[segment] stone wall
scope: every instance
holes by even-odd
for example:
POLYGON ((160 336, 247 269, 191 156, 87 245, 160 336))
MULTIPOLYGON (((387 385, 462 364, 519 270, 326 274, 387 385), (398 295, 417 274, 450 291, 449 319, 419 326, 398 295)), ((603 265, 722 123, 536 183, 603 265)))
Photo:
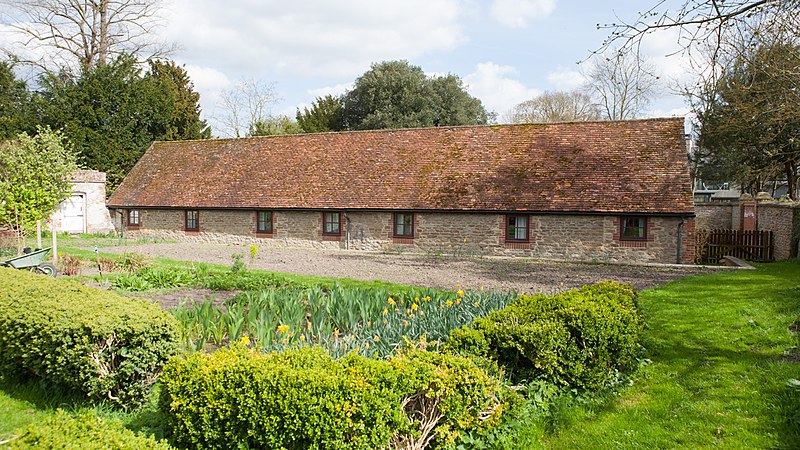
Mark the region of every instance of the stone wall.
MULTIPOLYGON (((505 216, 500 214, 456 213, 415 213, 414 238, 393 238, 393 214, 389 212, 349 212, 343 216, 341 237, 322 236, 322 213, 317 211, 273 211, 273 235, 255 235, 256 211, 228 210, 200 210, 200 231, 184 231, 184 210, 140 210, 141 225, 139 229, 126 231, 132 235, 156 235, 169 239, 249 245, 255 243, 263 247, 278 246, 333 248, 374 251, 408 251, 438 254, 476 255, 502 255, 549 259, 606 262, 645 262, 676 263, 678 258, 678 226, 680 218, 647 217, 648 236, 645 241, 620 241, 619 236, 619 218, 615 216, 587 215, 529 215, 530 242, 505 243, 505 216)), ((686 218, 682 227, 682 263, 692 263, 694 256, 694 220, 686 218)))
POLYGON ((761 230, 773 230, 775 259, 779 261, 786 260, 798 256, 798 243, 800 240, 800 203, 792 202, 759 202, 757 207, 758 227, 761 230))
POLYGON ((719 229, 730 230, 739 228, 739 202, 733 203, 696 203, 696 225, 698 229, 708 229, 706 230, 719 229))
POLYGON ((76 205, 78 209, 83 208, 83 227, 85 232, 103 234, 114 231, 115 227, 106 205, 106 172, 91 170, 79 170, 71 177, 71 199, 65 200, 53 214, 50 219, 57 232, 65 232, 65 215, 68 201, 82 202, 82 206, 76 205))

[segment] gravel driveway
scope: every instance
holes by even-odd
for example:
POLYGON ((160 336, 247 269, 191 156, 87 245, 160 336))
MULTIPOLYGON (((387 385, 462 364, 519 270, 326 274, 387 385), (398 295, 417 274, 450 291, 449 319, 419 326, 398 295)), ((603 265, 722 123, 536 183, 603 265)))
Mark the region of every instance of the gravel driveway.
MULTIPOLYGON (((369 281, 375 280, 445 289, 452 289, 457 284, 466 289, 509 289, 529 293, 539 292, 552 293, 604 280, 611 280, 631 284, 639 290, 695 274, 706 273, 710 270, 694 267, 655 267, 537 261, 517 258, 474 257, 466 258, 412 254, 389 254, 339 250, 296 248, 260 248, 256 259, 250 268, 299 274, 350 278, 369 281)), ((197 243, 157 243, 103 248, 102 252, 119 253, 130 251, 156 257, 231 265, 233 252, 245 254, 245 261, 249 260, 247 247, 219 244, 197 243)))

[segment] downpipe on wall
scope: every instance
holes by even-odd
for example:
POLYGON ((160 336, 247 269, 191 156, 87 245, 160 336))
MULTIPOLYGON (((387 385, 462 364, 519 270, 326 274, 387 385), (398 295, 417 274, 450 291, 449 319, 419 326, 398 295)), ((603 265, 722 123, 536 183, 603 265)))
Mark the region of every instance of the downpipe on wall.
POLYGON ((351 227, 351 220, 348 214, 345 211, 346 229, 346 238, 345 249, 348 250, 350 249, 351 227))
POLYGON ((683 227, 685 223, 685 218, 681 217, 681 219, 678 225, 677 232, 677 259, 676 263, 681 265, 682 259, 682 239, 683 227))

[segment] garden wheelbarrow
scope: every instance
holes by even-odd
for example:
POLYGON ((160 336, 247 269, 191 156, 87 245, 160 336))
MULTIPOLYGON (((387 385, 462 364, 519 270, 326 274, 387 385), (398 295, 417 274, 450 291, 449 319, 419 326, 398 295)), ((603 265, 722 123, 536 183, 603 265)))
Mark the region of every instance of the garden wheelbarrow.
POLYGON ((23 254, 23 255, 0 262, 0 266, 9 267, 19 269, 28 269, 31 271, 54 277, 58 274, 56 268, 52 263, 45 261, 45 260, 51 248, 46 248, 23 254))

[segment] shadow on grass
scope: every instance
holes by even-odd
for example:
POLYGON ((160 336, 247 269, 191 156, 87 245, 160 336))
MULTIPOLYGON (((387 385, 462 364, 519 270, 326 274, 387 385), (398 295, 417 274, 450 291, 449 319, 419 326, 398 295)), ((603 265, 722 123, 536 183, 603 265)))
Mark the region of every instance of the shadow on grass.
POLYGON ((137 433, 147 436, 151 436, 159 440, 165 438, 165 431, 163 417, 157 409, 154 397, 146 404, 138 410, 130 411, 123 410, 111 403, 94 401, 89 400, 80 392, 31 376, 5 375, 0 378, 0 390, 5 396, 22 404, 31 406, 24 410, 10 411, 9 414, 29 414, 35 412, 47 414, 53 414, 58 408, 73 413, 91 410, 98 416, 107 419, 121 420, 125 427, 137 433))

